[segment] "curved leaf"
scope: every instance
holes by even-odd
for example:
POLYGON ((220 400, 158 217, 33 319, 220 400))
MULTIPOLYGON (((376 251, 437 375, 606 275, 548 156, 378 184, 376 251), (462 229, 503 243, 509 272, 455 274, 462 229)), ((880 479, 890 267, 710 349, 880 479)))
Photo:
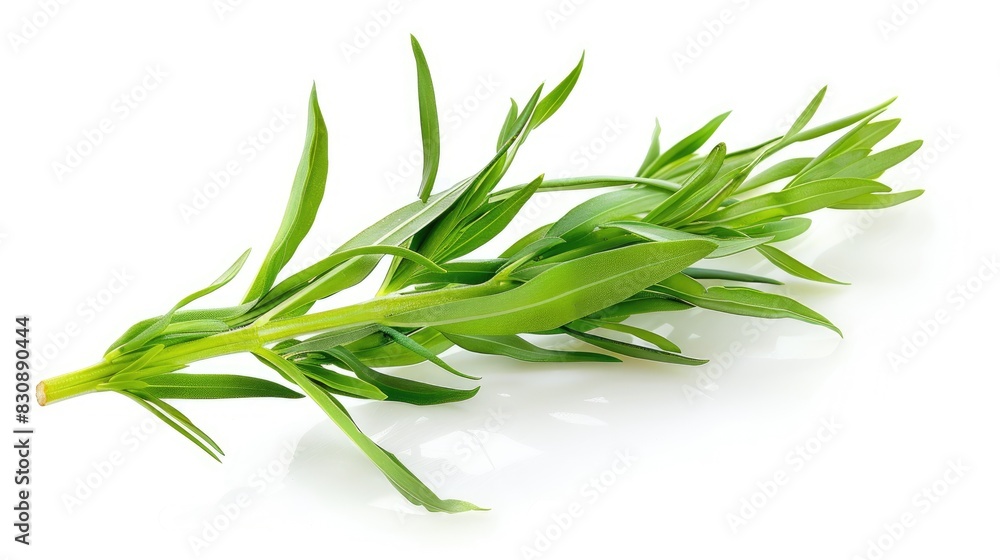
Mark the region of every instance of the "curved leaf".
POLYGON ((670 352, 611 339, 568 328, 562 328, 566 333, 582 341, 600 348, 635 358, 661 362, 685 365, 702 365, 709 360, 693 358, 670 352))
POLYGON ((378 445, 363 433, 340 402, 313 382, 294 364, 267 349, 260 348, 254 351, 259 356, 284 372, 286 376, 294 381, 361 450, 385 475, 393 485, 412 503, 423 506, 429 511, 438 511, 452 513, 483 509, 471 503, 458 500, 442 499, 423 483, 393 455, 378 445))
POLYGON ((411 43, 417 69, 418 92, 423 151, 423 169, 421 182, 418 192, 418 197, 422 202, 426 202, 431 192, 438 170, 440 155, 440 137, 437 108, 433 85, 426 59, 417 39, 411 34, 411 43))
POLYGON ((163 332, 170 323, 175 312, 187 304, 213 292, 225 285, 235 277, 241 269, 249 254, 249 248, 218 278, 210 285, 187 296, 174 305, 167 313, 151 322, 141 331, 125 342, 118 348, 108 353, 109 360, 118 355, 127 353, 142 347, 153 338, 163 332))
POLYGON ((677 275, 649 289, 667 294, 702 308, 731 314, 768 318, 791 318, 825 327, 842 336, 841 331, 826 318, 805 306, 788 297, 743 287, 714 286, 706 289, 689 277, 677 275))
POLYGON ((260 397, 293 398, 302 398, 302 395, 282 385, 263 379, 247 376, 224 374, 169 373, 143 378, 142 380, 147 386, 143 392, 161 399, 218 399, 260 397))
POLYGON ((705 239, 669 242, 651 242, 598 253, 556 265, 523 284, 505 292, 446 303, 431 309, 421 309, 385 316, 389 324, 403 326, 434 326, 441 332, 480 335, 504 335, 553 329, 625 299, 696 262, 713 250, 717 245, 705 239))
POLYGON ((530 127, 535 129, 555 113, 562 105, 573 89, 577 82, 583 67, 585 55, 585 53, 581 55, 578 63, 568 75, 549 93, 539 101, 530 121, 530 127))
POLYGON ((443 335, 465 350, 481 354, 504 356, 527 362, 621 362, 618 358, 599 353, 555 350, 539 347, 515 335, 481 336, 448 333, 443 335))
POLYGON ((305 146, 296 173, 283 218, 272 244, 243 302, 257 301, 270 289, 281 269, 289 262, 298 246, 311 227, 324 194, 328 168, 328 142, 326 126, 320 109, 314 83, 310 96, 305 146))
POLYGON ((472 389, 458 389, 434 385, 413 380, 384 374, 368 366, 359 360, 349 352, 341 348, 337 348, 331 352, 339 358, 362 380, 380 389, 386 396, 388 400, 420 405, 433 405, 466 400, 474 396, 479 390, 479 386, 472 389))
POLYGON ((784 252, 770 245, 762 245, 755 248, 766 258, 777 267, 794 276, 818 282, 834 284, 847 285, 848 283, 838 281, 824 275, 801 262, 784 252))
POLYGON ((860 195, 889 191, 888 187, 878 182, 865 179, 845 178, 832 178, 807 183, 781 191, 762 195, 742 201, 724 208, 704 217, 704 222, 731 228, 740 228, 783 217, 807 213, 845 201, 860 195))
MULTIPOLYGON (((671 241, 701 239, 706 239, 701 235, 693 234, 678 230, 645 222, 629 221, 606 222, 602 227, 620 229, 639 236, 650 241, 671 241)), ((771 238, 732 238, 724 239, 712 237, 711 241, 717 244, 717 248, 704 258, 718 258, 742 252, 768 242, 771 238)))

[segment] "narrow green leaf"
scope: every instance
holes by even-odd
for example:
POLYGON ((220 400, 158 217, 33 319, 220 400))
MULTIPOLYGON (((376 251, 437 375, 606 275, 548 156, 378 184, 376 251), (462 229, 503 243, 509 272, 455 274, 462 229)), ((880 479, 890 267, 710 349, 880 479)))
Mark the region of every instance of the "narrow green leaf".
POLYGON ((436 100, 429 68, 421 46, 415 37, 411 34, 411 42, 417 70, 418 93, 423 152, 423 171, 418 196, 421 202, 427 202, 433 187, 439 165, 440 155, 440 135, 436 100))
POLYGON ((474 353, 503 356, 527 362, 621 362, 618 358, 599 353, 555 350, 539 347, 515 335, 481 336, 446 333, 445 336, 461 348, 474 353))
POLYGON ((876 179, 888 169, 902 162, 918 150, 922 145, 922 140, 916 140, 883 151, 872 154, 861 160, 844 168, 832 176, 837 177, 854 177, 876 179))
POLYGON ((573 69, 555 88, 539 101, 530 121, 530 128, 534 129, 538 127, 555 113, 562 105, 573 89, 577 82, 583 66, 585 53, 581 55, 578 63, 573 69))
POLYGON ((374 324, 370 324, 360 327, 354 327, 320 334, 282 349, 281 353, 286 356, 290 356, 312 352, 325 352, 337 346, 342 346, 361 339, 373 333, 381 331, 381 326, 374 324))
POLYGON ((259 300, 272 286, 280 271, 289 261, 312 225, 324 194, 328 168, 328 139, 326 126, 320 109, 314 83, 310 96, 305 146, 295 176, 283 218, 272 244, 243 302, 246 303, 259 300))
POLYGON ((751 283, 762 283, 776 285, 782 285, 783 283, 777 280, 762 276, 745 273, 713 269, 697 268, 691 268, 684 269, 683 273, 692 278, 697 279, 709 279, 735 281, 751 283))
MULTIPOLYGON (((606 223, 601 227, 620 229, 651 241, 671 241, 701 239, 706 239, 701 235, 693 234, 678 230, 649 223, 634 221, 619 221, 606 223)), ((704 258, 717 258, 727 256, 741 252, 770 241, 770 238, 744 238, 722 239, 713 237, 708 239, 717 244, 717 248, 704 258)))
POLYGON ((848 151, 829 158, 821 163, 802 171, 783 188, 787 189, 802 184, 818 180, 836 177, 844 169, 862 161, 869 156, 870 151, 866 149, 857 149, 848 151))
POLYGON ((387 395, 374 385, 366 381, 337 372, 320 366, 303 363, 296 363, 297 367, 312 380, 321 383, 326 389, 335 394, 357 398, 376 400, 387 400, 387 395))
POLYGON ((497 206, 469 225, 442 254, 436 257, 442 261, 448 261, 467 254, 494 238, 504 230, 511 222, 527 201, 532 197, 545 176, 540 176, 513 196, 501 202, 497 206))
POLYGON ((541 255, 547 251, 566 242, 562 238, 548 237, 544 237, 533 242, 524 247, 519 251, 510 256, 508 268, 516 268, 533 259, 541 255))
POLYGON ((801 158, 795 158, 783 161, 751 177, 740 186, 736 191, 737 193, 746 192, 767 185, 776 181, 797 175, 814 158, 805 157, 801 158))
POLYGON ((189 295, 182 299, 165 314, 153 321, 140 332, 136 334, 130 339, 115 350, 109 352, 108 358, 112 360, 115 356, 130 352, 142 347, 153 338, 162 333, 170 323, 175 312, 184 306, 219 289, 233 279, 242 267, 250 252, 249 248, 218 278, 210 285, 189 295))
POLYGON ((479 284, 489 280, 507 263, 507 259, 484 259, 482 260, 459 260, 441 265, 445 272, 425 272, 415 275, 410 279, 409 284, 413 285, 425 283, 462 284, 479 284))
POLYGON ((159 408, 179 422, 183 426, 205 442, 221 455, 224 455, 220 447, 205 433, 183 414, 171 405, 143 391, 134 391, 135 394, 140 397, 159 408))
MULTIPOLYGON (((737 231, 752 237, 763 238, 771 238, 771 242, 774 243, 794 238, 808 230, 811 224, 811 220, 807 218, 797 217, 791 217, 776 221, 768 222, 740 228, 737 231)), ((837 206, 831 206, 832 209, 837 206)))
POLYGON ((594 326, 627 334, 654 345, 667 352, 680 353, 681 349, 676 344, 662 336, 654 332, 631 325, 600 320, 582 320, 579 322, 588 323, 592 323, 594 326))
POLYGON ((871 108, 804 131, 799 133, 795 137, 795 142, 800 142, 816 138, 842 129, 861 121, 869 121, 876 116, 885 110, 889 105, 895 101, 894 97, 871 108))
POLYGON ((723 142, 714 147, 704 161, 689 178, 684 181, 682 188, 653 209, 643 220, 652 223, 672 223, 692 214, 716 192, 724 187, 724 183, 718 183, 712 180, 717 177, 726 157, 726 147, 723 142))
POLYGON ((501 129, 501 131, 498 137, 496 148, 499 151, 506 141, 511 137, 514 124, 519 114, 518 106, 516 101, 512 98, 510 99, 511 105, 501 129))
POLYGON ((254 351, 261 357, 284 371, 327 415, 368 457, 385 475, 393 485, 412 503, 423 506, 429 511, 437 511, 453 513, 483 509, 465 501, 441 499, 429 488, 425 485, 393 455, 375 443, 360 430, 342 404, 312 381, 293 363, 266 349, 261 348, 254 351))
POLYGON ((586 200, 569 211, 550 228, 546 235, 550 237, 559 237, 566 240, 576 239, 592 232, 595 228, 604 223, 629 218, 647 210, 667 197, 664 193, 652 189, 642 188, 634 188, 608 192, 586 200))
POLYGON ((779 268, 792 275, 801 278, 818 282, 834 284, 847 285, 848 283, 835 280, 815 270, 775 247, 768 245, 761 245, 755 248, 759 252, 773 264, 779 268))
POLYGON ((153 397, 149 397, 123 390, 121 393, 152 413, 162 421, 189 440, 194 443, 216 461, 221 462, 219 455, 224 455, 217 445, 200 430, 190 430, 193 426, 187 418, 182 416, 183 420, 176 418, 171 414, 169 410, 177 411, 171 407, 163 410, 165 403, 153 397))
MULTIPOLYGON (((169 321, 173 323, 200 320, 216 320, 225 322, 239 318, 253 307, 253 303, 223 308, 184 310, 177 310, 169 321)), ((142 320, 132 325, 113 343, 105 350, 105 358, 109 360, 113 358, 112 353, 117 349, 153 324, 160 320, 163 316, 159 316, 142 320)))
MULTIPOLYGON (((546 179, 539 188, 539 192, 552 192, 597 189, 611 187, 629 187, 638 185, 651 187, 672 194, 681 188, 681 184, 673 181, 635 176, 584 176, 550 179, 546 179)), ((526 184, 522 184, 492 192, 489 198, 491 202, 502 200, 512 195, 526 184)))
MULTIPOLYGON (((122 381, 135 378, 136 374, 141 374, 144 367, 148 364, 158 355, 163 351, 165 345, 155 345, 146 350, 125 367, 114 374, 110 379, 114 381, 122 381)), ((118 358, 119 361, 128 358, 118 358)))
POLYGON ((803 111, 795 120, 783 138, 781 143, 785 143, 789 142, 802 131, 815 114, 823 99, 827 90, 826 85, 817 92, 803 111))
POLYGON ((852 150, 865 150, 870 149, 863 146, 855 147, 859 138, 864 135, 872 120, 882 111, 876 111, 858 122, 855 126, 832 143, 821 153, 812 160, 803 170, 800 174, 800 176, 815 167, 837 156, 852 150))
POLYGON ((660 122, 656 118, 648 150, 644 159, 636 173, 636 175, 642 175, 645 171, 656 159, 660 154, 660 137, 662 132, 660 122))
MULTIPOLYGON (((384 332, 380 331, 381 339, 374 344, 363 344, 367 341, 376 340, 372 338, 350 345, 347 349, 365 364, 371 367, 398 367, 417 364, 426 361, 424 357, 413 352, 402 346, 384 332)), ((452 347, 452 343, 439 332, 430 328, 424 328, 407 333, 408 337, 435 355, 439 355, 452 347)))
POLYGON ((744 287, 713 286, 705 289, 696 281, 682 275, 677 275, 649 289, 672 296, 702 308, 732 314, 768 318, 791 318, 825 327, 841 335, 841 331, 827 319, 814 311, 790 298, 744 287))
POLYGON ((686 365, 701 365, 708 362, 708 360, 694 358, 670 352, 611 339, 569 328, 562 328, 566 333, 575 338, 599 348, 635 358, 666 363, 686 365))
POLYGON ((861 195, 831 206, 832 209, 853 210, 881 209, 895 206, 916 198, 925 192, 920 189, 895 193, 873 194, 861 195))
POLYGON ((463 378, 477 380, 481 379, 480 377, 468 375, 461 372, 452 367, 445 362, 434 353, 412 338, 388 326, 384 325, 380 327, 382 331, 389 335, 397 344, 406 349, 445 370, 453 374, 463 378))
POLYGON ((230 326, 226 322, 213 319, 197 319, 185 321, 172 321, 161 334, 194 333, 217 333, 229 330, 230 326))
POLYGON ((523 236, 500 254, 500 258, 508 259, 518 254, 527 247, 544 238, 545 238, 546 232, 550 229, 552 224, 546 224, 539 227, 523 236))
POLYGON ((419 405, 432 405, 463 401, 473 397, 479 390, 479 386, 472 389, 458 389, 434 385, 413 380, 384 374, 366 365, 349 352, 341 348, 337 348, 331 352, 339 358, 361 379, 377 387, 387 396, 387 400, 402 402, 419 405))
POLYGON ((692 308, 692 305, 657 293, 643 292, 629 299, 607 307, 588 316, 587 319, 615 320, 624 319, 632 315, 651 313, 681 311, 692 308))
POLYGON ((765 194, 742 201, 719 210, 703 218, 704 222, 732 228, 740 228, 783 217, 807 213, 845 201, 860 195, 888 191, 889 187, 872 180, 848 178, 832 178, 807 183, 785 190, 765 194))
POLYGON ((701 128, 683 139, 656 158, 640 175, 655 176, 665 167, 681 158, 692 154, 707 142, 731 112, 726 112, 714 118, 701 128))
POLYGON ((850 141, 841 146, 839 150, 844 151, 856 149, 872 149, 877 143, 881 141, 894 131, 901 121, 900 119, 896 118, 883 121, 870 122, 863 127, 850 138, 850 141))
POLYGON ((339 280, 336 275, 330 274, 337 266, 354 258, 365 255, 390 255, 411 261, 430 270, 442 273, 446 270, 423 255, 402 247, 391 245, 378 245, 352 248, 336 252, 286 279, 273 288, 268 297, 280 302, 263 316, 263 322, 284 312, 324 298, 336 292, 340 288, 339 280))
POLYGON ((161 399, 219 399, 256 397, 301 398, 302 395, 279 384, 260 378, 239 375, 221 374, 170 373, 142 378, 148 386, 144 391, 148 394, 161 399))
POLYGON ((500 293, 445 303, 430 310, 422 309, 385 316, 388 324, 403 326, 434 326, 443 332, 476 335, 505 335, 554 329, 625 299, 696 262, 716 248, 716 244, 706 240, 652 242, 606 251, 556 265, 521 285, 500 293))
MULTIPOLYGON (((506 172, 515 155, 518 148, 530 132, 527 122, 534 109, 541 91, 539 87, 513 125, 513 134, 485 167, 452 190, 457 192, 454 202, 439 210, 433 222, 428 222, 412 234, 413 249, 423 254, 432 255, 447 240, 461 220, 474 211, 488 198, 490 193, 506 172)), ((387 276, 379 293, 388 293, 399 289, 406 284, 413 271, 406 263, 400 263, 397 268, 393 262, 393 276, 387 276)), ((369 265, 364 271, 368 273, 374 265, 369 265)))

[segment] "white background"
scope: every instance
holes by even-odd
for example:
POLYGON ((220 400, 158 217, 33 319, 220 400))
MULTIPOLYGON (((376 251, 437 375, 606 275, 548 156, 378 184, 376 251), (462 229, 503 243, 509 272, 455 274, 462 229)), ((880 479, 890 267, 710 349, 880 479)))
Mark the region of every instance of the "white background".
MULTIPOLYGON (((15 314, 32 316, 33 349, 50 357, 36 364, 35 381, 88 364, 132 321, 156 314, 217 276, 246 247, 255 247, 248 270, 258 265, 278 223, 302 144, 308 90, 315 79, 331 136, 327 201, 292 267, 307 265, 389 210, 413 199, 420 173, 399 162, 419 152, 419 125, 409 33, 419 36, 433 72, 445 137, 439 185, 462 177, 487 159, 511 95, 523 102, 540 81, 562 79, 586 48, 584 75, 563 110, 531 138, 508 182, 539 174, 631 174, 642 158, 655 117, 664 124, 664 143, 675 141, 721 111, 734 110, 717 137, 738 148, 779 134, 821 85, 831 86, 817 120, 830 120, 900 95, 886 115, 905 119, 891 140, 926 139, 915 159, 885 177, 893 186, 927 188, 925 197, 881 214, 823 212, 792 254, 852 286, 787 284, 785 290, 838 323, 846 338, 810 325, 689 312, 664 329, 692 355, 715 358, 713 369, 648 364, 533 366, 459 353, 448 357, 456 366, 483 376, 481 393, 469 402, 425 409, 380 402, 351 408, 360 424, 444 496, 467 499, 493 510, 454 516, 423 514, 406 503, 308 400, 178 403, 228 454, 220 466, 123 397, 97 394, 34 410, 32 547, 12 543, 13 453, 4 453, 4 549, 11 558, 329 557, 506 558, 674 557, 679 558, 995 558, 998 522, 997 281, 983 260, 996 262, 997 7, 994 3, 897 0, 822 2, 778 0, 681 3, 605 1, 414 2, 244 2, 220 14, 220 2, 67 2, 52 17, 38 16, 51 1, 9 0, 0 9, 2 84, 0 88, 0 257, 3 261, 2 314, 12 340, 15 314), (113 126, 75 167, 61 174, 55 168, 105 118, 113 126), (240 165, 223 190, 205 189, 232 159, 240 165), (269 141, 250 159, 244 145, 249 135, 269 141), (271 118, 275 111, 293 114, 288 125, 271 118), (182 211, 205 194, 194 216, 182 211), (892 529, 909 512, 913 526, 892 529), (136 97, 126 112, 121 95, 136 97)), ((580 197, 542 198, 506 239, 543 223, 580 197)), ((251 358, 237 357, 205 365, 206 370, 272 376, 251 358)), ((243 278, 203 303, 229 304, 242 296, 243 278)), ((786 278, 768 266, 747 258, 741 266, 786 278)), ((12 380, 7 379, 2 402, 12 403, 12 380)), ((438 375, 420 366, 411 375, 438 375)))

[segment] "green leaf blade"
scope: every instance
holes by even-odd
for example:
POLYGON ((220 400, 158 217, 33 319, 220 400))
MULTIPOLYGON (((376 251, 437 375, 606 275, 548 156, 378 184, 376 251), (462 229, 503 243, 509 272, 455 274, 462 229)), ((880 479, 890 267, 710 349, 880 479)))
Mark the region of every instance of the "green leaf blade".
POLYGON ((217 399, 270 397, 296 399, 304 396, 280 384, 259 378, 239 375, 222 374, 170 373, 147 377, 141 379, 149 386, 143 391, 160 399, 217 399))
POLYGON ((421 181, 418 192, 418 197, 421 202, 427 202, 434 185, 440 161, 440 135, 436 100, 430 72, 425 56, 421 47, 415 36, 411 35, 411 44, 417 68, 418 94, 423 153, 423 168, 421 181))
POLYGON ((310 96, 306 140, 281 224, 261 267, 244 299, 244 303, 258 300, 270 289, 282 268, 287 264, 313 224, 324 194, 328 169, 328 133, 318 101, 314 83, 310 96))
POLYGON ((433 326, 445 333, 484 335, 506 335, 554 329, 625 299, 696 262, 715 249, 716 244, 706 240, 687 240, 661 243, 651 242, 598 253, 560 264, 545 271, 522 285, 501 293, 447 303, 430 310, 415 310, 385 317, 389 324, 405 326, 433 326))

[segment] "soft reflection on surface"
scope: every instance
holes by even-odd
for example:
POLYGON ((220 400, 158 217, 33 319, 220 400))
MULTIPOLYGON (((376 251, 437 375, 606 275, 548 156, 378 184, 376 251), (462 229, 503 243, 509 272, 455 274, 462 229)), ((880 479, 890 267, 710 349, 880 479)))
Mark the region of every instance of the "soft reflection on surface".
MULTIPOLYGON (((440 496, 459 498, 509 512, 528 509, 536 499, 555 499, 574 492, 578 481, 603 468, 617 450, 647 450, 658 453, 682 440, 701 437, 735 419, 726 407, 737 406, 741 391, 770 392, 805 401, 836 368, 836 358, 820 360, 835 349, 840 338, 809 325, 768 322, 766 328, 750 327, 746 319, 697 312, 689 312, 684 328, 674 330, 671 337, 694 355, 710 357, 729 346, 718 341, 741 344, 746 350, 706 386, 699 386, 699 369, 629 360, 622 364, 526 364, 498 358, 456 353, 447 357, 458 368, 483 375, 481 392, 470 401, 435 407, 421 407, 385 402, 364 403, 351 408, 352 415, 366 433, 393 452, 440 496), (693 338, 688 330, 712 329, 711 337, 693 338), (684 389, 697 388, 704 398, 693 398, 684 389)), ((329 421, 323 419, 301 437, 288 481, 329 508, 378 518, 439 523, 402 499, 377 471, 329 421), (358 508, 364 502, 372 508, 358 508)), ((462 380, 444 377, 424 365, 406 369, 409 376, 455 384, 462 380)), ((492 526, 496 516, 462 516, 461 524, 492 526)), ((505 523, 516 523, 516 517, 504 516, 505 523)))

